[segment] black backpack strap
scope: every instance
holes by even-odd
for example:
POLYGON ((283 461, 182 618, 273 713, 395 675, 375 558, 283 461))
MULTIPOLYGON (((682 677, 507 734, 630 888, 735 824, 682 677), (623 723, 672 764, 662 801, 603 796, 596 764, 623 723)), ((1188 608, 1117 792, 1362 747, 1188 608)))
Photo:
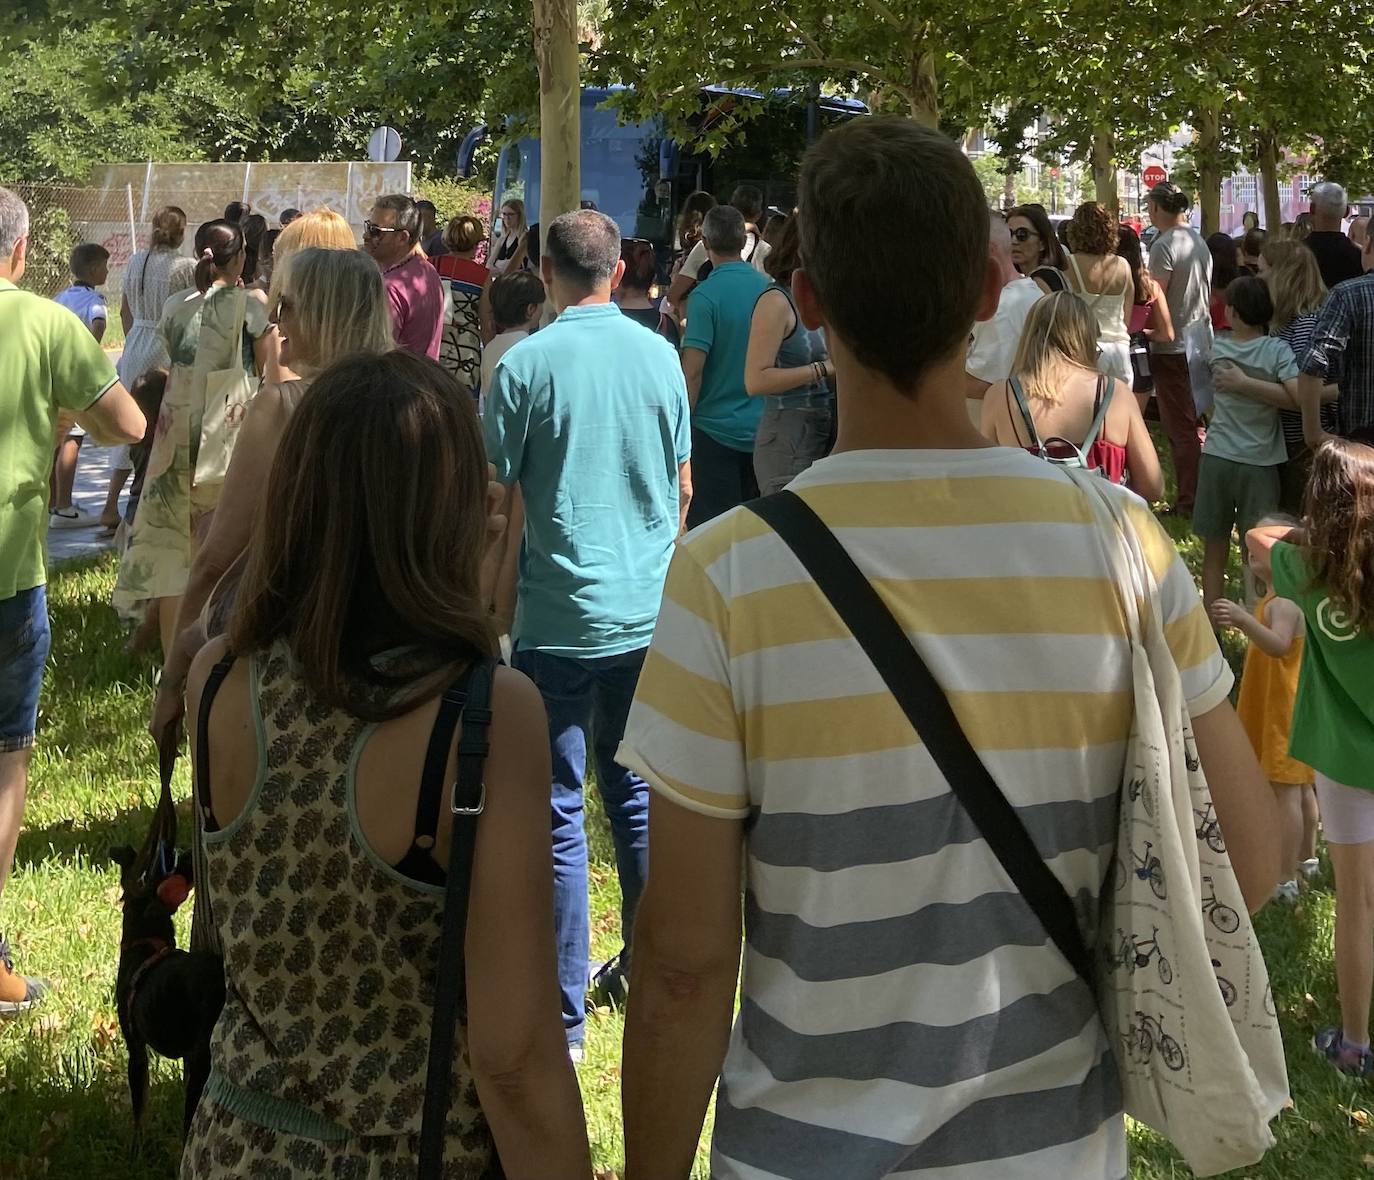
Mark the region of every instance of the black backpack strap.
POLYGON ((486 659, 473 668, 467 687, 466 702, 461 709, 462 730, 457 749, 457 776, 451 799, 453 816, 441 938, 437 961, 433 1018, 419 1147, 418 1180, 439 1180, 442 1172, 456 1021, 465 982, 465 942, 473 858, 479 818, 485 806, 486 790, 482 774, 489 748, 488 733, 492 717, 491 700, 495 663, 486 659))
POLYGON ((197 802, 201 812, 205 831, 216 831, 219 826, 214 820, 211 808, 208 733, 210 713, 217 694, 225 678, 235 662, 235 657, 231 654, 216 663, 209 674, 201 693, 197 721, 197 738, 195 752, 195 771, 197 802))
POLYGON ((399 868, 407 875, 412 875, 405 866, 414 858, 421 860, 432 859, 440 808, 443 804, 444 778, 453 739, 467 700, 467 687, 474 670, 470 667, 443 693, 432 729, 421 776, 415 820, 415 832, 411 847, 399 868))
POLYGON ((964 733, 948 699, 895 618, 836 537, 807 504, 792 492, 784 491, 748 504, 789 546, 872 661, 958 799, 1059 950, 1091 990, 1095 990, 1093 965, 1068 893, 1044 861, 1012 805, 1007 801, 964 733))

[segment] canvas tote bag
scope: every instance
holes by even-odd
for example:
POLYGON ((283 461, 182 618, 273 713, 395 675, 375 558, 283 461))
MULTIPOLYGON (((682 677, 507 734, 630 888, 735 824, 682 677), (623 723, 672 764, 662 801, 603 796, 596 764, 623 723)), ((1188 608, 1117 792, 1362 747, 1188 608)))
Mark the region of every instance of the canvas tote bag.
POLYGON ((205 372, 201 429, 194 476, 195 485, 222 484, 226 475, 236 437, 249 403, 256 392, 257 382, 242 367, 242 344, 248 296, 246 291, 235 287, 235 328, 230 338, 232 342, 232 358, 230 368, 205 372))
POLYGON ((1126 1113, 1170 1139, 1197 1176, 1208 1176, 1256 1163, 1275 1141, 1269 1123, 1289 1102, 1285 1062, 1276 1010, 1263 957, 1222 838, 1194 741, 1177 666, 1164 637, 1158 587, 1119 497, 1086 472, 1067 471, 1093 509, 1130 628, 1135 700, 1121 801, 1117 848, 1099 924, 1099 1009, 1118 1058, 1126 1113))

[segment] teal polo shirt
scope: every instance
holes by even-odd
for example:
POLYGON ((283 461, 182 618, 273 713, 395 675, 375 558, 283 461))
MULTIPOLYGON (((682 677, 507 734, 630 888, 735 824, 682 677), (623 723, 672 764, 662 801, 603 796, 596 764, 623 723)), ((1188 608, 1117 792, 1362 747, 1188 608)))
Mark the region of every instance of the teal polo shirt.
POLYGON ((692 290, 688 300, 687 327, 681 343, 682 349, 695 348, 707 353, 699 396, 692 417, 692 425, 726 447, 751 454, 765 398, 749 396, 745 389, 744 374, 753 310, 760 294, 770 285, 767 278, 742 260, 713 268, 705 281, 692 290))
POLYGON ((609 303, 565 309, 551 325, 514 345, 498 363, 485 401, 484 426, 488 457, 503 485, 520 484, 525 504, 525 523, 519 565, 519 599, 512 637, 518 647, 575 658, 605 657, 648 647, 657 618, 668 565, 679 529, 678 468, 691 457, 688 394, 677 354, 668 342, 609 303))

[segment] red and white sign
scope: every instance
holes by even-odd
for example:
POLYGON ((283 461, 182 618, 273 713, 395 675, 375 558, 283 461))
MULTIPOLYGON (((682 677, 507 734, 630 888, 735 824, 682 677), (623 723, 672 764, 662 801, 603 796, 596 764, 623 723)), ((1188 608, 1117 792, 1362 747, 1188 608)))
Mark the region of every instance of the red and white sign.
POLYGON ((1168 180, 1168 173, 1162 166, 1156 164, 1146 167, 1142 175, 1143 182, 1148 187, 1152 188, 1157 185, 1164 183, 1168 180))

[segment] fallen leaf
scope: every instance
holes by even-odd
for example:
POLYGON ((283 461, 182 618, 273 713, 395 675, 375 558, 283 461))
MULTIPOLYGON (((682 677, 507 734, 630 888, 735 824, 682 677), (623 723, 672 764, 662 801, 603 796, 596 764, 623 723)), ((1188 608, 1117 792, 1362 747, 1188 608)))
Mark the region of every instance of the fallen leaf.
POLYGON ((63 1020, 57 1013, 49 1012, 40 1017, 32 1026, 34 1031, 39 1035, 47 1035, 59 1031, 63 1026, 63 1020))

